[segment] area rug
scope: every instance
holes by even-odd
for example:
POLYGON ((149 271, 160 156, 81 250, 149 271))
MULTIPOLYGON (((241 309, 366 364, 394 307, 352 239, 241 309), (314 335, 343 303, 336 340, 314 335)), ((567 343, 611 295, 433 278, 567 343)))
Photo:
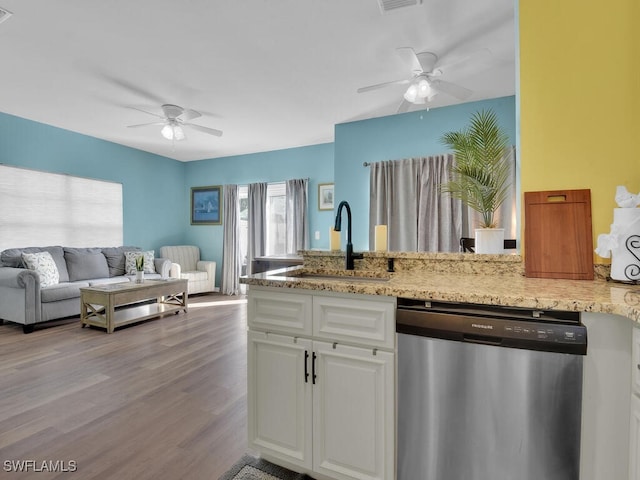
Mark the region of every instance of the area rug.
POLYGON ((294 472, 279 466, 273 464, 265 460, 248 455, 244 455, 228 472, 221 476, 219 480, 314 480, 307 475, 294 472))

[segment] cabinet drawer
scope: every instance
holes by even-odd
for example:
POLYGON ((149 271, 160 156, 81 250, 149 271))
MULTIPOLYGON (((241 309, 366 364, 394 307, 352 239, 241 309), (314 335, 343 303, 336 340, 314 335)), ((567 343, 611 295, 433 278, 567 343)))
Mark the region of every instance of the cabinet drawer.
POLYGON ((634 327, 632 337, 633 341, 632 346, 632 388, 634 393, 640 395, 640 327, 634 327))
POLYGON ((295 335, 311 335, 312 296, 304 294, 283 292, 266 289, 258 289, 252 286, 251 293, 248 297, 248 328, 287 333, 295 335))
POLYGON ((332 296, 313 296, 313 333, 315 337, 322 338, 332 341, 343 341, 370 346, 375 346, 394 349, 395 321, 395 298, 374 296, 363 298, 332 296))

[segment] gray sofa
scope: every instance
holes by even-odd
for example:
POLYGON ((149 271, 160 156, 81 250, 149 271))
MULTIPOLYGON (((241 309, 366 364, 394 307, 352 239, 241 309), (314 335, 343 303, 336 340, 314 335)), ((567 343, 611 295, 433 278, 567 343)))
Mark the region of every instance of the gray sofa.
MULTIPOLYGON (((22 324, 25 333, 33 332, 34 324, 51 320, 80 314, 80 288, 102 284, 135 281, 135 275, 126 275, 125 266, 125 251, 143 251, 138 247, 127 246, 104 248, 74 248, 55 246, 11 249, 2 251, 0 255, 0 323, 4 320, 22 324), (21 253, 34 253, 48 251, 57 266, 59 278, 57 283, 42 288, 40 274, 25 267, 21 253)), ((169 277, 172 261, 162 258, 154 258, 155 273, 145 272, 145 279, 169 277)))

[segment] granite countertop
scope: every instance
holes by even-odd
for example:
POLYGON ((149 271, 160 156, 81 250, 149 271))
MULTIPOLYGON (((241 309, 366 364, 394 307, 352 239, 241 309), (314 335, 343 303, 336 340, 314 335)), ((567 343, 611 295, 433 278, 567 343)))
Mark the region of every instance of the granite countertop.
POLYGON ((631 285, 599 279, 593 280, 572 280, 529 278, 518 272, 500 273, 469 273, 463 270, 453 273, 415 269, 409 269, 388 273, 381 269, 348 271, 340 269, 314 268, 306 266, 281 269, 241 278, 241 283, 273 287, 306 289, 350 293, 391 296, 421 299, 533 308, 544 310, 557 310, 595 312, 622 315, 640 323, 640 285, 631 285), (313 278, 315 274, 326 275, 313 278))

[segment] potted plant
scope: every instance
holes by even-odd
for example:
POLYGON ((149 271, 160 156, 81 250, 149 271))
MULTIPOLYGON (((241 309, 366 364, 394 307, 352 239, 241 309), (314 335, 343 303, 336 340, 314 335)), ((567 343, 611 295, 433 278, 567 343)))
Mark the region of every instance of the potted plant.
POLYGON ((509 195, 511 184, 511 161, 509 135, 500 127, 494 112, 488 109, 472 114, 470 125, 462 130, 445 133, 441 139, 443 143, 452 149, 455 155, 455 161, 450 171, 453 180, 440 186, 441 192, 449 194, 480 214, 481 222, 475 233, 475 243, 476 253, 504 253, 504 229, 496 228, 495 213, 509 195))
POLYGON ((144 255, 141 255, 135 258, 136 274, 136 283, 143 283, 144 281, 144 255))

